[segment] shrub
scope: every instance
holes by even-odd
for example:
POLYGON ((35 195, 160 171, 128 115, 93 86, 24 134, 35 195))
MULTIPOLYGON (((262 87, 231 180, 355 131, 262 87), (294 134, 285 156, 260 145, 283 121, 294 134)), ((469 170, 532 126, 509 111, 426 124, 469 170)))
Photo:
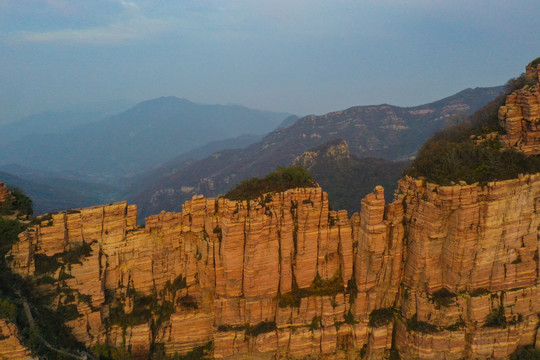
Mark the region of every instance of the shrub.
POLYGON ((75 244, 70 247, 70 249, 62 253, 61 256, 65 263, 72 264, 81 264, 81 257, 87 257, 91 255, 92 251, 91 245, 84 241, 82 241, 81 244, 75 244))
POLYGON ((61 265, 56 256, 48 256, 44 254, 36 253, 34 256, 35 273, 38 275, 44 274, 51 273, 55 272, 61 265))
POLYGON ((2 262, 7 253, 18 239, 18 234, 24 230, 24 226, 20 224, 17 220, 12 220, 4 219, 0 217, 0 257, 2 258, 2 262))
POLYGON ((211 359, 212 357, 210 353, 213 349, 213 342, 209 342, 202 346, 195 347, 193 350, 184 355, 175 354, 174 357, 170 358, 172 360, 200 360, 211 359))
POLYGON ((449 331, 457 331, 465 327, 466 325, 462 318, 460 320, 455 323, 451 325, 446 327, 445 329, 449 331))
POLYGON ((222 241, 222 230, 220 226, 219 225, 215 225, 217 226, 213 229, 213 233, 216 234, 217 234, 217 236, 220 242, 222 241))
POLYGON ((0 318, 3 318, 13 320, 15 316, 16 310, 16 306, 12 303, 9 301, 5 299, 0 299, 0 318))
POLYGON ((353 324, 353 325, 358 323, 359 322, 354 319, 354 314, 353 316, 352 312, 350 308, 349 311, 343 316, 345 321, 345 323, 349 324, 353 324))
POLYGON ((436 303, 438 307, 442 306, 447 307, 451 305, 455 302, 456 296, 457 295, 444 288, 442 288, 432 294, 431 299, 434 303, 436 303))
POLYGON ((384 326, 388 324, 393 321, 395 312, 395 308, 383 308, 374 310, 370 313, 368 326, 373 327, 379 327, 384 326))
POLYGON ((194 297, 190 295, 185 295, 179 299, 179 304, 183 307, 187 308, 198 309, 198 305, 195 297, 194 297))
POLYGON ((248 327, 246 330, 246 334, 255 337, 261 334, 266 333, 273 331, 277 329, 276 323, 273 321, 267 321, 259 323, 253 327, 248 327))
POLYGON ((29 216, 33 214, 33 203, 31 199, 27 196, 25 194, 20 188, 12 186, 8 187, 15 199, 12 206, 13 209, 24 215, 29 215, 29 216))
POLYGON ((317 274, 312 284, 307 290, 309 295, 328 296, 336 295, 337 293, 344 292, 343 281, 340 269, 330 279, 323 280, 317 272, 317 274))
POLYGON ((415 331, 425 333, 433 333, 438 332, 440 331, 438 327, 437 326, 423 321, 419 321, 417 318, 417 314, 415 314, 412 318, 407 320, 407 329, 411 331, 415 331))
POLYGON ((276 171, 270 173, 263 179, 257 178, 253 178, 243 181, 234 188, 225 194, 224 197, 231 200, 251 200, 256 199, 267 193, 282 192, 291 188, 306 187, 310 187, 315 185, 313 178, 302 166, 291 166, 289 167, 278 167, 276 171))
POLYGON ((488 315, 486 319, 486 322, 483 327, 506 327, 507 323, 504 306, 500 305, 497 309, 493 309, 488 315))
POLYGON ((322 320, 321 316, 314 316, 309 326, 310 329, 312 330, 316 330, 322 327, 322 320))
POLYGON ((514 260, 510 263, 512 264, 518 264, 522 262, 522 260, 520 256, 518 254, 518 257, 514 260))
POLYGON ((71 305, 60 305, 57 310, 58 312, 64 320, 65 321, 69 321, 74 320, 80 317, 81 315, 78 311, 77 306, 73 304, 69 304, 71 305))
MULTIPOLYGON (((501 150, 501 143, 497 140, 485 141, 477 146, 470 138, 474 136, 490 132, 504 133, 504 129, 499 126, 498 117, 498 108, 505 103, 505 95, 501 95, 494 100, 463 121, 453 125, 433 135, 422 147, 413 163, 405 170, 405 174, 415 177, 425 177, 427 181, 443 185, 447 185, 462 180, 470 184, 477 182, 484 183, 491 181, 516 178, 520 174, 535 173, 540 171, 540 156, 527 157, 522 153, 512 150, 501 150)), ((519 77, 508 81, 505 87, 505 94, 510 93, 524 86, 526 82, 524 74, 519 77)))

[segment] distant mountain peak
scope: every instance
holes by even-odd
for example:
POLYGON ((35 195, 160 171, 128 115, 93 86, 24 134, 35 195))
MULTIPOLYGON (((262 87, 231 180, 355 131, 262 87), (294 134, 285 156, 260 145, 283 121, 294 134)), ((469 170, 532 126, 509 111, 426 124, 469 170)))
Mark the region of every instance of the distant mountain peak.
POLYGON ((351 156, 348 143, 342 139, 336 138, 311 149, 298 156, 293 162, 294 165, 299 165, 309 170, 317 160, 322 157, 337 162, 350 159, 351 156))

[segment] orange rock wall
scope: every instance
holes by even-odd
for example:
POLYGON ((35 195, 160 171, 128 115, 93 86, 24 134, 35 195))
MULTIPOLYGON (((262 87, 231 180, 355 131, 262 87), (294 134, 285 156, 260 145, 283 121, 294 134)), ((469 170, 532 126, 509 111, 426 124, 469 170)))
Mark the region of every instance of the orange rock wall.
MULTIPOLYGON (((351 307, 347 289, 354 285, 354 254, 353 227, 345 211, 328 211, 328 195, 318 188, 292 190, 274 195, 269 202, 235 202, 220 198, 212 199, 197 197, 184 204, 182 213, 164 213, 148 218, 144 227, 136 226, 136 208, 124 202, 59 213, 21 234, 20 240, 11 251, 10 264, 15 271, 23 275, 42 278, 41 270, 36 269, 36 253, 58 258, 61 263, 65 252, 83 243, 89 244, 93 251, 78 263, 65 264, 47 275, 53 277, 58 284, 71 288, 76 295, 74 300, 61 292, 57 301, 66 305, 75 303, 81 316, 70 323, 77 338, 91 346, 98 343, 131 350, 139 358, 148 357, 152 344, 161 346, 167 354, 184 353, 213 340, 215 358, 235 358, 241 354, 266 357, 270 354, 292 354, 298 356, 339 353, 358 345, 360 349, 368 340, 367 320, 358 325, 352 318, 344 320, 351 307), (160 305, 171 303, 174 308, 173 313, 157 326, 157 310, 151 319, 126 326, 111 321, 119 303, 125 313, 131 314, 136 306, 137 296, 153 296, 153 300, 160 305), (310 290, 316 279, 323 285, 334 279, 338 284, 337 290, 319 293, 310 290), (282 296, 296 297, 299 304, 290 306, 281 304, 282 296), (185 287, 171 290, 171 285, 178 278, 185 278, 185 287), (252 335, 257 325, 270 323, 270 328, 252 335), (186 299, 192 299, 192 306, 182 303, 186 299)), ((42 284, 45 291, 51 286, 42 284)))
MULTIPOLYGON (((136 206, 119 203, 59 213, 21 234, 10 255, 11 267, 20 274, 42 279, 34 254, 62 257, 65 252, 85 242, 93 250, 77 263, 65 264, 50 274, 59 285, 72 289, 74 298, 60 291, 57 302, 76 305, 81 316, 70 322, 76 337, 90 346, 100 343, 131 351, 136 358, 145 359, 157 348, 168 355, 183 354, 212 340, 215 359, 304 357, 386 359, 395 351, 405 359, 507 359, 517 346, 535 344, 539 328, 538 271, 540 175, 530 175, 511 180, 481 185, 438 186, 409 178, 401 179, 394 203, 384 205, 384 191, 380 186, 362 201, 361 213, 348 218, 345 211, 328 211, 328 196, 319 188, 289 190, 260 201, 243 202, 197 197, 184 204, 182 213, 165 213, 147 218, 145 227, 136 226, 136 206), (144 298, 152 300, 151 316, 145 318, 139 307, 144 298), (374 322, 378 310, 392 314, 388 321, 374 322), (119 308, 125 314, 138 314, 115 323, 119 308), (162 316, 167 305, 172 307, 167 316, 162 316)), ((41 285, 45 291, 52 291, 50 285, 41 285)))
POLYGON ((1 182, 0 183, 0 207, 7 202, 12 200, 12 195, 10 191, 8 189, 6 185, 1 182))
POLYGON ((18 338, 19 334, 16 326, 12 323, 5 319, 0 319, 0 359, 5 360, 30 360, 35 358, 31 356, 30 351, 25 347, 21 343, 18 338))
POLYGON ((529 83, 523 88, 515 91, 506 97, 505 105, 499 108, 499 121, 502 127, 506 130, 506 134, 501 136, 501 140, 504 145, 508 147, 514 148, 528 155, 536 155, 540 154, 540 95, 539 74, 540 64, 533 66, 529 64, 526 69, 526 77, 529 83))
POLYGON ((491 183, 483 187, 476 185, 438 186, 409 178, 400 180, 398 197, 406 207, 404 218, 407 248, 399 302, 400 316, 396 317, 395 346, 404 358, 427 359, 483 359, 490 358, 505 359, 521 345, 535 344, 539 325, 538 276, 539 267, 538 256, 540 218, 537 213, 540 199, 540 175, 526 175, 518 179, 491 183), (445 297, 440 289, 445 289, 454 295, 445 297), (499 314, 499 320, 490 323, 489 318, 499 314))

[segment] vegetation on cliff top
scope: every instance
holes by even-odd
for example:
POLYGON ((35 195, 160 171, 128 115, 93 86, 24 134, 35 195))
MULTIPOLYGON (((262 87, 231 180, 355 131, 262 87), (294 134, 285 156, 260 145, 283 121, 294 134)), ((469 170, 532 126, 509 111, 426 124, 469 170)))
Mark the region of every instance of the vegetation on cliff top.
POLYGON ((316 185, 311 174, 300 166, 292 166, 288 167, 278 167, 276 171, 270 173, 261 179, 256 177, 243 181, 223 196, 231 200, 251 200, 256 199, 264 194, 282 192, 292 188, 307 187, 311 187, 316 185))
POLYGON ((508 149, 503 150, 498 139, 488 140, 476 145, 472 138, 494 132, 504 134, 504 129, 500 127, 498 119, 498 108, 504 104, 506 95, 526 85, 527 81, 523 73, 520 77, 509 80, 505 87, 505 92, 471 116, 458 122, 435 134, 423 145, 411 166, 405 170, 405 174, 416 178, 425 177, 427 181, 443 185, 448 185, 454 182, 463 180, 470 184, 477 182, 484 183, 491 181, 517 178, 519 174, 535 173, 540 172, 540 157, 536 156, 527 157, 522 153, 508 149))
POLYGON ((12 186, 8 186, 9 191, 10 190, 12 197, 11 201, 5 202, 7 203, 0 204, 0 215, 11 215, 16 214, 19 216, 31 216, 33 213, 33 204, 31 199, 20 189, 12 186))

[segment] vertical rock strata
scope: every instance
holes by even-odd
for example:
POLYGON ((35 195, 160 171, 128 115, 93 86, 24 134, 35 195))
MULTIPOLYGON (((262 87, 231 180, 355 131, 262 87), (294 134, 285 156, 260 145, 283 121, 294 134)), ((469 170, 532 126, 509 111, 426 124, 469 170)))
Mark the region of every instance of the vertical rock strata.
POLYGON ((347 291, 353 287, 353 229, 345 211, 328 211, 328 196, 319 188, 290 190, 259 201, 243 202, 197 197, 184 204, 182 213, 163 213, 148 218, 144 227, 136 226, 136 206, 128 206, 125 202, 57 213, 21 234, 9 257, 11 267, 19 274, 36 278, 45 291, 53 292, 60 306, 76 306, 78 315, 68 323, 73 329, 76 337, 91 347, 98 344, 128 349, 137 357, 144 358, 157 348, 169 355, 181 354, 212 341, 216 358, 232 358, 242 354, 331 354, 351 348, 356 331, 356 320, 345 317, 353 312, 347 291))
POLYGON ((157 349, 168 355, 183 354, 212 341, 214 358, 321 357, 329 358, 360 357, 383 360, 396 351, 405 359, 507 358, 519 345, 534 344, 538 335, 540 304, 538 300, 538 241, 540 190, 540 175, 527 175, 518 179, 479 185, 438 186, 410 178, 401 179, 395 202, 385 205, 383 188, 378 187, 362 201, 362 211, 349 219, 345 211, 329 211, 327 195, 320 188, 294 189, 255 201, 243 202, 197 197, 183 205, 183 213, 163 213, 147 218, 145 227, 136 226, 136 208, 124 202, 59 213, 21 234, 10 255, 12 269, 23 275, 53 279, 54 285, 41 285, 45 291, 53 291, 62 306, 76 305, 78 316, 68 322, 77 338, 91 347, 100 343, 131 351, 136 358, 145 358, 157 349), (44 260, 56 259, 57 266, 47 268, 44 260))
POLYGON ((483 187, 476 185, 438 186, 409 178, 400 180, 398 195, 406 209, 403 219, 406 231, 404 239, 407 245, 398 306, 401 313, 396 318, 395 346, 404 358, 434 359, 484 359, 491 358, 506 359, 520 345, 534 345, 538 333, 540 305, 538 301, 538 231, 540 219, 537 213, 540 196, 540 175, 528 175, 512 180, 490 183, 483 187))
POLYGON ((1 182, 0 183, 0 207, 1 207, 7 204, 12 201, 13 196, 9 190, 8 189, 6 185, 1 182))
MULTIPOLYGON (((360 358, 445 359, 507 359, 521 345, 538 345, 540 321, 539 280, 540 174, 485 184, 440 186, 407 177, 400 180, 394 203, 385 204, 383 187, 378 187, 362 200, 361 212, 348 218, 346 211, 329 211, 328 196, 318 187, 292 190, 241 202, 197 196, 184 204, 182 213, 163 213, 146 219, 146 226, 136 226, 137 208, 124 202, 64 212, 41 218, 41 223, 24 231, 6 258, 14 272, 33 278, 42 290, 55 296, 55 304, 69 315, 68 323, 77 339, 98 350, 108 346, 139 359, 188 353, 211 343, 215 359, 323 358, 328 359, 360 358)), ((499 111, 500 124, 507 130, 500 142, 530 155, 540 154, 540 101, 539 82, 540 64, 526 67, 529 84, 509 95, 499 111)), ((0 319, 0 358, 27 357, 11 324, 0 319)), ((0 202, 6 197, 0 182, 0 202)))
POLYGON ((499 112, 499 121, 502 127, 506 130, 506 134, 501 137, 503 144, 507 147, 514 148, 528 155, 536 155, 540 154, 540 87, 539 83, 540 75, 540 64, 529 64, 526 68, 526 77, 528 84, 523 88, 515 91, 506 97, 505 105, 500 107, 499 112))

